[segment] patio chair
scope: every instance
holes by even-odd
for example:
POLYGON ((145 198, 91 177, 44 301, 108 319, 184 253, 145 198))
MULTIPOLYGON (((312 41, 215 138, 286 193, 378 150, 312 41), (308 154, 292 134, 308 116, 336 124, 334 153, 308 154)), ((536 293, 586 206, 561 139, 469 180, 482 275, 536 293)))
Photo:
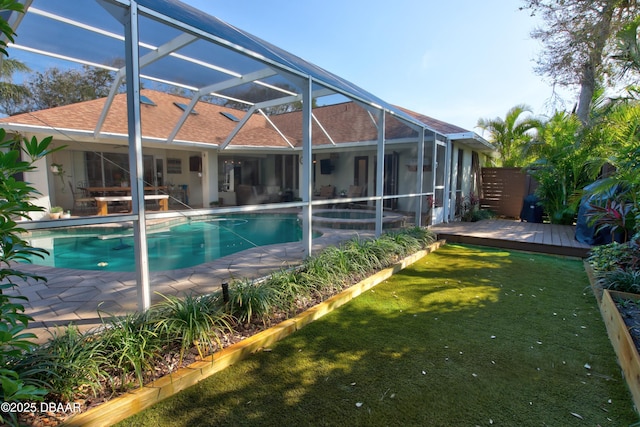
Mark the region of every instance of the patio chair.
POLYGON ((69 181, 69 187, 73 198, 74 210, 78 210, 82 212, 89 210, 95 211, 97 208, 96 200, 92 197, 88 197, 83 191, 79 191, 77 187, 75 189, 71 181, 69 181))
MULTIPOLYGON (((364 193, 364 187, 362 186, 350 185, 349 189, 348 189, 346 197, 349 198, 361 197, 364 193)), ((347 204, 347 208, 352 209, 359 209, 363 208, 366 204, 366 202, 351 202, 347 204)))
POLYGON ((347 193, 347 197, 350 198, 357 197, 361 197, 363 193, 363 187, 361 186, 351 185, 347 193))
POLYGON ((335 186, 331 185, 327 185, 325 186, 321 186, 319 193, 319 195, 315 198, 318 199, 331 199, 335 198, 336 193, 336 189, 335 186))

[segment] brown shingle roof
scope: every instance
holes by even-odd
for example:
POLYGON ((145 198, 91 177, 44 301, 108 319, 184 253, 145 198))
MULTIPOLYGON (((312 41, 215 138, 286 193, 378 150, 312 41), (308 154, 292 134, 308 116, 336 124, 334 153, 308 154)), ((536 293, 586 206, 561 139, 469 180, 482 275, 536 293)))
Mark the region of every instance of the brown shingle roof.
MULTIPOLYGON (((313 113, 336 144, 363 141, 376 141, 377 129, 371 115, 354 101, 314 108, 313 113)), ((107 99, 104 98, 3 118, 0 123, 15 123, 23 125, 48 126, 59 129, 70 129, 93 132, 107 99)), ((245 115, 244 111, 199 101, 194 110, 199 114, 190 114, 176 136, 177 140, 216 144, 222 144, 238 123, 220 113, 230 113, 240 119, 245 115)), ((184 111, 174 103, 189 104, 189 99, 179 96, 145 88, 141 93, 157 105, 141 104, 142 137, 167 140, 184 111)), ((268 148, 280 148, 290 146, 262 115, 254 114, 230 143, 230 147, 236 146, 268 148)), ((118 94, 114 98, 111 108, 100 132, 127 135, 126 94, 118 94)), ((302 146, 302 113, 298 111, 269 117, 294 146, 302 146)), ((397 107, 439 133, 448 134, 469 132, 459 127, 406 109, 397 107)), ((386 127, 386 139, 395 139, 415 137, 417 133, 392 116, 387 116, 386 127)), ((332 143, 314 119, 312 129, 314 145, 324 145, 332 143)))
POLYGON ((466 133, 470 132, 470 131, 457 126, 422 114, 397 106, 395 107, 403 111, 423 123, 427 126, 436 131, 445 135, 452 134, 462 133, 466 133))
MULTIPOLYGON (((0 123, 18 123, 23 125, 46 126, 92 132, 95 128, 105 103, 105 98, 93 100, 0 119, 0 123)), ((235 127, 237 123, 224 116, 222 112, 230 113, 241 119, 245 112, 204 102, 198 102, 194 109, 199 114, 190 114, 175 139, 187 141, 221 144, 235 127)), ((173 103, 188 104, 189 100, 183 97, 147 89, 140 92, 157 105, 141 104, 141 125, 143 138, 152 138, 167 139, 184 111, 173 103)), ((233 140, 233 145, 256 146, 272 146, 279 147, 288 145, 273 129, 267 129, 268 123, 262 116, 254 114, 233 140)), ((115 97, 101 131, 105 133, 120 134, 127 134, 126 94, 119 94, 115 97)))
MULTIPOLYGON (((377 137, 377 128, 371 115, 363 108, 354 102, 347 102, 339 104, 314 108, 313 114, 336 144, 363 141, 375 141, 377 137)), ((298 111, 274 116, 270 118, 278 128, 286 134, 294 137, 297 145, 301 145, 302 133, 301 125, 302 113, 298 111)), ((386 139, 396 139, 410 137, 417 134, 394 117, 389 117, 386 123, 386 139)), ((330 144, 330 141, 314 119, 312 131, 314 145, 330 144)))

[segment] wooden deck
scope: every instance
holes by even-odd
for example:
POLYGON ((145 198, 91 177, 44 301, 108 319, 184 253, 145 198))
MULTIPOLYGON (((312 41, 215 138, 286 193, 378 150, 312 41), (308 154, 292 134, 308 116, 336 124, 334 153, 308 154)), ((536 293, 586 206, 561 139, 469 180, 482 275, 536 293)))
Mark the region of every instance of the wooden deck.
POLYGON ((574 237, 575 227, 571 226, 522 222, 514 220, 493 219, 476 222, 456 222, 431 226, 431 230, 438 234, 438 238, 445 239, 449 242, 462 243, 553 254, 583 258, 587 256, 591 246, 577 241, 574 237))

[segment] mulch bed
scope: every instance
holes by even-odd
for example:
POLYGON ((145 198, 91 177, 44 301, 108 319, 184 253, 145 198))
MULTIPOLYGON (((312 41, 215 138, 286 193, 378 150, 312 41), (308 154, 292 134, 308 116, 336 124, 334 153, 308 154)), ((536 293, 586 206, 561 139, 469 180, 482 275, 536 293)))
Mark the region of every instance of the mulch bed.
POLYGON ((622 318, 635 345, 640 354, 640 301, 636 301, 625 299, 616 299, 615 302, 616 306, 620 313, 622 318))
MULTIPOLYGON (((105 381, 103 390, 95 396, 91 395, 83 399, 78 399, 68 404, 74 409, 65 411, 58 409, 54 411, 44 411, 20 413, 18 417, 20 425, 40 427, 58 426, 76 414, 84 412, 136 388, 139 384, 133 373, 132 374, 122 379, 109 378, 110 384, 105 381)), ((252 336, 300 313, 318 304, 334 295, 364 279, 364 276, 353 276, 347 285, 333 292, 299 300, 295 309, 289 312, 274 312, 270 318, 263 320, 255 320, 247 324, 238 324, 232 325, 232 330, 224 335, 219 336, 222 345, 206 356, 252 336)), ((153 371, 146 372, 144 378, 144 384, 147 384, 200 360, 198 353, 194 346, 179 362, 179 347, 166 349, 162 356, 156 361, 153 371)), ((39 401, 35 406, 40 408, 39 401)), ((45 398, 46 403, 52 402, 45 398)))

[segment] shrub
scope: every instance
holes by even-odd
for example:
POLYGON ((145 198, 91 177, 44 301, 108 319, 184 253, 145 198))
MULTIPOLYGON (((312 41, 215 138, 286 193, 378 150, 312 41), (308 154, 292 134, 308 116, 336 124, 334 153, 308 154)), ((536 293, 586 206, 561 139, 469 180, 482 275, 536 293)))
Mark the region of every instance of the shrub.
POLYGON ((217 333, 221 330, 230 330, 228 315, 223 312, 223 307, 217 303, 218 295, 211 296, 199 297, 188 295, 183 298, 161 295, 165 300, 153 308, 153 316, 158 319, 156 323, 156 329, 164 340, 170 342, 176 340, 180 342, 180 362, 182 362, 185 353, 194 345, 202 359, 206 352, 213 352, 217 346, 221 348, 221 343, 217 333))
POLYGON ((470 211, 467 215, 463 217, 463 221, 471 222, 475 222, 479 221, 493 218, 495 216, 492 211, 482 209, 478 209, 476 210, 470 211))
POLYGON ((624 243, 620 243, 614 242, 606 245, 596 246, 592 248, 588 260, 593 267, 597 275, 603 272, 614 270, 619 268, 625 270, 640 268, 640 247, 635 240, 624 243))
POLYGON ((323 253, 306 259, 300 272, 300 279, 306 286, 321 295, 327 292, 341 288, 337 284, 343 280, 335 271, 333 267, 331 258, 323 253))
POLYGON ((436 237, 435 233, 427 228, 423 227, 419 227, 415 227, 409 228, 402 232, 413 237, 419 241, 423 247, 425 247, 435 242, 436 241, 436 237))
POLYGON ((393 241, 397 244, 399 249, 396 254, 401 257, 403 257, 410 253, 412 253, 422 249, 423 245, 422 241, 409 233, 403 232, 395 232, 391 233, 388 233, 380 237, 383 238, 387 238, 393 241))
POLYGON ((640 293, 640 270, 624 270, 620 268, 606 271, 599 275, 597 283, 604 289, 606 289, 623 292, 636 293, 640 293))
MULTIPOLYGON (((36 190, 26 182, 17 180, 15 176, 35 169, 34 163, 48 154, 61 148, 53 150, 49 149, 52 137, 46 138, 39 142, 36 138, 21 140, 17 137, 8 137, 4 129, 0 129, 0 266, 0 344, 0 401, 6 402, 30 400, 40 400, 48 393, 40 384, 20 375, 12 366, 15 360, 36 346, 30 341, 36 335, 25 331, 32 318, 25 314, 24 302, 28 302, 28 298, 6 294, 20 282, 33 281, 47 281, 44 277, 24 272, 13 268, 13 262, 18 261, 29 262, 31 256, 40 256, 47 253, 44 249, 35 248, 19 236, 24 231, 16 222, 22 218, 28 219, 31 212, 40 212, 44 209, 31 203, 31 198, 36 190), (19 147, 22 141, 24 148, 19 147)), ((15 413, 8 414, 0 413, 0 423, 17 424, 15 413)), ((22 11, 22 5, 16 2, 5 2, 2 8, 22 11)), ((2 32, 11 39, 10 27, 2 26, 2 32)))
POLYGON ((245 278, 244 280, 236 281, 230 286, 230 292, 229 311, 240 323, 248 323, 255 318, 264 321, 277 305, 278 299, 278 295, 276 289, 271 286, 266 282, 255 283, 245 278))
MULTIPOLYGON (((135 313, 121 317, 112 317, 107 320, 103 319, 104 329, 100 338, 104 344, 108 368, 113 376, 120 376, 120 385, 126 389, 129 385, 128 374, 134 374, 140 386, 144 386, 144 374, 153 370, 153 363, 160 353, 161 343, 152 323, 147 320, 148 313, 135 313)), ((118 384, 113 383, 114 389, 119 389, 118 384)))
POLYGON ((280 309, 289 312, 294 312, 297 307, 296 302, 307 298, 311 293, 311 289, 308 282, 302 279, 298 271, 292 270, 282 270, 272 274, 266 281, 265 285, 271 287, 276 292, 276 306, 280 309))
POLYGON ((370 272, 385 267, 384 256, 376 247, 370 243, 377 239, 372 240, 368 239, 355 238, 347 242, 343 249, 348 252, 353 262, 361 266, 363 272, 370 272))
POLYGON ((23 375, 47 385, 50 391, 49 396, 64 401, 69 401, 79 397, 86 397, 89 391, 95 395, 102 387, 101 383, 107 375, 103 368, 106 362, 103 345, 99 335, 81 333, 76 326, 71 325, 62 330, 56 329, 49 341, 21 358, 16 367, 23 375))

